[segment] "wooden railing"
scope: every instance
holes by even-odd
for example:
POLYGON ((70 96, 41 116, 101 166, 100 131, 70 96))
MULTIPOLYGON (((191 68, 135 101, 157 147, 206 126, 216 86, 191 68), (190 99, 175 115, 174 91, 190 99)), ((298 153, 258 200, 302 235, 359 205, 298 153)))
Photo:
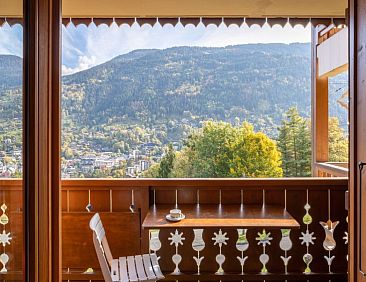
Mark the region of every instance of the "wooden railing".
POLYGON ((348 177, 349 170, 348 167, 348 163, 344 162, 326 162, 322 163, 318 162, 319 163, 315 163, 315 167, 316 175, 319 177, 348 177))
POLYGON ((325 41, 331 37, 344 29, 345 27, 346 26, 342 25, 338 27, 333 24, 332 24, 320 31, 318 35, 318 44, 319 44, 325 41))
MULTIPOLYGON (((267 228, 266 232, 271 232, 272 240, 266 251, 270 259, 266 267, 269 273, 264 276, 260 274, 262 265, 259 259, 263 249, 256 239, 258 232, 263 232, 262 228, 247 228, 247 238, 250 246, 245 252, 246 260, 244 270, 246 276, 240 276, 241 269, 237 256, 241 256, 236 247, 237 233, 235 229, 222 228, 228 235, 228 245, 222 249, 226 259, 224 265, 225 275, 215 275, 217 268, 216 256, 218 251, 211 238, 220 230, 220 226, 204 229, 204 238, 207 247, 200 254, 206 258, 202 264, 200 277, 196 275, 197 266, 193 258, 197 253, 192 249, 193 230, 177 230, 184 233, 185 240, 184 245, 179 247, 179 252, 182 256, 180 267, 182 273, 178 276, 170 274, 175 266, 171 259, 175 250, 168 239, 175 230, 164 229, 159 232, 161 247, 156 253, 161 257, 160 262, 162 269, 167 275, 167 280, 193 281, 226 280, 236 281, 241 280, 335 280, 345 281, 347 276, 347 246, 343 238, 347 230, 345 198, 348 182, 346 178, 309 178, 305 179, 133 179, 62 180, 62 228, 63 280, 76 281, 84 280, 97 281, 102 279, 94 249, 88 224, 93 212, 99 212, 106 228, 107 237, 114 257, 133 255, 149 251, 149 231, 141 228, 143 220, 152 206, 166 205, 175 206, 177 198, 178 205, 189 204, 225 205, 262 206, 274 206, 281 207, 294 217, 300 225, 300 229, 293 229, 290 234, 292 248, 285 254, 290 257, 286 272, 282 258, 284 252, 280 245, 282 237, 280 229, 267 228), (340 222, 334 231, 336 247, 330 252, 324 248, 325 230, 318 222, 330 220, 340 222), (314 235, 314 245, 310 243, 308 248, 301 238, 307 230, 314 235), (311 272, 304 274, 307 267, 303 260, 306 253, 311 254, 313 259, 310 265, 311 272), (307 209, 312 218, 311 223, 304 207, 308 203, 307 209), (95 272, 88 274, 82 273, 91 267, 95 272), (326 261, 333 256, 330 267, 326 261), (130 212, 131 204, 135 208, 135 212, 130 212)), ((16 180, 0 180, 0 197, 9 204, 9 227, 13 235, 13 240, 7 250, 12 258, 8 265, 9 273, 0 275, 0 281, 21 270, 22 235, 21 228, 21 182, 16 180)))

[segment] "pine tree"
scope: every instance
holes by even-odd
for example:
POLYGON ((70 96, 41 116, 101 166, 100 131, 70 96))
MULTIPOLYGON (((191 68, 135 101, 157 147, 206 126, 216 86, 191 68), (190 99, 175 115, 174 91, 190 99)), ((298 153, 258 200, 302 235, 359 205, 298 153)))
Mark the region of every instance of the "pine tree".
POLYGON ((336 117, 331 117, 329 120, 329 161, 334 162, 348 162, 348 141, 347 137, 344 132, 343 128, 340 127, 339 123, 339 119, 336 117))
POLYGON ((278 146, 282 155, 282 168, 286 177, 290 177, 311 176, 311 138, 310 129, 307 120, 300 116, 296 108, 290 108, 286 114, 286 118, 282 122, 282 124, 279 130, 278 146))
POLYGON ((160 178, 169 178, 173 169, 175 157, 175 151, 172 145, 173 144, 169 144, 167 149, 166 154, 162 159, 160 163, 157 177, 160 178))

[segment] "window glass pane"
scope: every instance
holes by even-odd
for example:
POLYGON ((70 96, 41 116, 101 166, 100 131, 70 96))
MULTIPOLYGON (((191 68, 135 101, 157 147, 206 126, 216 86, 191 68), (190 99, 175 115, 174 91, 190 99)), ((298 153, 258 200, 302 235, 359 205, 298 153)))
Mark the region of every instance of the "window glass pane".
POLYGON ((192 25, 154 25, 124 24, 119 27, 114 23, 110 26, 91 23, 88 27, 82 24, 75 27, 72 23, 63 28, 62 139, 62 178, 90 178, 111 177, 115 178, 168 177, 252 177, 311 176, 311 136, 310 132, 311 98, 311 68, 310 27, 259 27, 212 25, 205 27, 201 22, 196 28, 192 25), (301 141, 292 149, 287 146, 291 134, 301 141), (285 124, 293 122, 296 128, 288 128, 285 124), (300 160, 302 167, 295 167, 300 160), (297 155, 295 163, 291 155, 297 155))
POLYGON ((329 129, 329 161, 338 165, 346 168, 348 167, 349 147, 348 141, 349 135, 349 117, 348 113, 349 109, 349 105, 348 72, 344 71, 334 77, 330 77, 328 82, 329 92, 329 119, 328 123, 329 129))
POLYGON ((22 281, 23 239, 23 209, 22 174, 23 170, 22 161, 22 78, 23 62, 22 58, 23 38, 23 28, 19 23, 12 26, 5 22, 0 28, 0 209, 0 279, 6 281, 22 281))

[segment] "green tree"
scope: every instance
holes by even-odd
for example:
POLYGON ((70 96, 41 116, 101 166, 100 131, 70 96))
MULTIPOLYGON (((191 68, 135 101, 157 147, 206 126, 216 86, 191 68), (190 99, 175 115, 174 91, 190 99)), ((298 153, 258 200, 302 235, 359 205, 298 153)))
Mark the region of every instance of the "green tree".
POLYGON ((169 144, 167 149, 166 152, 166 153, 160 162, 157 178, 169 178, 173 169, 174 162, 175 158, 175 151, 172 144, 169 144))
POLYGON ((344 132, 344 129, 340 127, 339 123, 339 119, 336 117, 331 117, 328 124, 329 128, 329 161, 334 162, 348 162, 348 141, 347 137, 344 132))
POLYGON ((187 156, 192 167, 189 169, 192 173, 192 177, 231 177, 230 169, 232 165, 231 162, 233 159, 233 149, 232 147, 235 141, 236 135, 235 128, 228 123, 222 122, 206 122, 201 130, 198 130, 189 137, 186 145, 189 150, 186 150, 187 156))
POLYGON ((258 133, 254 132, 253 126, 248 123, 244 123, 240 126, 234 128, 231 124, 224 122, 210 122, 205 123, 202 129, 196 131, 188 138, 185 148, 179 153, 177 153, 172 174, 173 177, 273 177, 278 177, 282 176, 280 154, 276 146, 275 142, 262 133, 258 133))
POLYGON ((233 146, 233 159, 231 165, 230 172, 231 176, 238 177, 281 177, 283 173, 281 166, 281 155, 277 148, 277 144, 271 139, 263 133, 259 132, 254 132, 253 126, 248 123, 244 123, 241 127, 237 129, 237 136, 235 139, 233 146))
POLYGON ((279 130, 278 146, 282 156, 282 168, 285 176, 289 177, 311 176, 311 138, 310 127, 308 121, 300 116, 296 108, 294 107, 288 110, 279 130))
POLYGON ((176 155, 174 163, 174 167, 172 172, 171 177, 178 178, 194 177, 193 176, 193 172, 192 174, 193 168, 192 164, 189 160, 193 158, 192 157, 188 157, 194 153, 189 149, 186 147, 182 150, 176 153, 176 155))
POLYGON ((146 178, 158 178, 159 168, 160 170, 160 164, 158 163, 156 163, 152 165, 151 164, 150 168, 142 173, 141 177, 146 178))

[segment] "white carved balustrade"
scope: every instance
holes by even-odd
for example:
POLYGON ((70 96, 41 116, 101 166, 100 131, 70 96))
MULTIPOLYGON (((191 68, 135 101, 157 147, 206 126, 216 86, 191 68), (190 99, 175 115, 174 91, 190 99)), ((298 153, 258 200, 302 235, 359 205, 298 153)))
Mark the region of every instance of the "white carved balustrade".
MULTIPOLYGON (((297 213, 296 220, 300 223, 299 227, 274 225, 276 219, 274 215, 272 223, 263 221, 258 216, 258 226, 244 224, 229 226, 229 221, 236 219, 228 217, 227 221, 219 216, 216 221, 202 215, 187 211, 185 219, 175 225, 167 226, 160 222, 162 228, 155 227, 150 235, 150 250, 158 254, 161 258, 165 272, 172 275, 231 275, 243 276, 248 275, 283 275, 283 277, 294 275, 306 276, 305 280, 311 280, 311 275, 324 275, 326 280, 336 274, 334 265, 337 261, 337 268, 342 263, 346 262, 345 244, 348 239, 346 218, 332 218, 332 190, 323 190, 321 196, 327 191, 327 197, 323 197, 325 205, 313 207, 311 201, 314 200, 312 192, 307 189, 302 191, 306 195, 303 202, 290 203, 287 197, 288 191, 285 190, 285 195, 283 214, 288 213, 288 206, 297 213), (167 257, 165 253, 167 243, 175 246, 175 253, 171 256, 167 257), (194 216, 201 217, 206 225, 201 226, 195 225, 194 216), (167 260, 173 261, 174 267, 170 267, 169 263, 163 264, 167 260), (159 233, 164 234, 163 241, 159 238, 159 233), (318 213, 326 208, 328 212, 328 217, 325 212, 318 213), (337 253, 345 254, 337 257, 337 253), (195 268, 187 268, 194 264, 195 268), (342 225, 342 229, 335 228, 342 225), (179 265, 184 265, 183 270, 179 265), (312 265, 315 259, 317 263, 312 265), (170 237, 165 236, 169 233, 170 237)), ((243 216, 243 222, 246 223, 246 215, 252 213, 255 209, 242 203, 238 209, 238 217, 243 216)), ((266 205, 265 192, 263 191, 262 219, 265 219, 271 209, 266 205)), ((222 195, 220 191, 220 201, 217 210, 223 213, 229 208, 220 202, 222 195)), ((187 208, 184 204, 179 204, 176 191, 174 207, 187 208)), ((205 205, 197 203, 196 210, 205 211, 205 205)), ((158 204, 154 209, 155 213, 160 208, 158 204)), ((241 192, 241 202, 243 198, 243 192, 241 192)), ((150 229, 151 225, 144 228, 150 229)))

